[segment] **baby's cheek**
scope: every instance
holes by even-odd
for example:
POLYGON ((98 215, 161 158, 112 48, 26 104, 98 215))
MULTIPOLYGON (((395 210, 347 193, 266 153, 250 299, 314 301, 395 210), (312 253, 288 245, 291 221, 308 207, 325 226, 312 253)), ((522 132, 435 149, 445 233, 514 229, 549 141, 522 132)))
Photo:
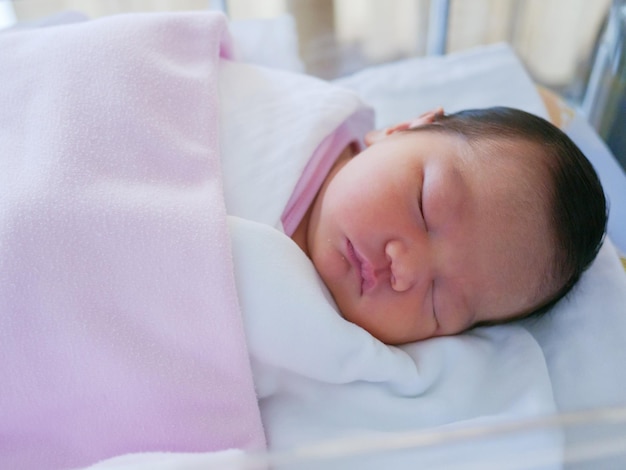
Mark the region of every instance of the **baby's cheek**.
POLYGON ((313 263, 318 273, 327 287, 334 296, 341 291, 343 277, 345 277, 345 269, 342 269, 343 259, 341 255, 331 256, 328 251, 319 250, 313 253, 312 258, 313 263))

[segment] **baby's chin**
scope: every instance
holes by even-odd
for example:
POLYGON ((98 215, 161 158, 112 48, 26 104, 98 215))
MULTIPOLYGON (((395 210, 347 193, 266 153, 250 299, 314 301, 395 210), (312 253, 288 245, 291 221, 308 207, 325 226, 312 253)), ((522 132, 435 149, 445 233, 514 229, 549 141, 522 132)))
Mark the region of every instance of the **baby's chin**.
POLYGON ((353 304, 345 302, 339 302, 335 300, 341 316, 346 320, 358 326, 369 333, 373 337, 382 342, 389 345, 400 345, 414 342, 434 337, 436 335, 410 331, 398 323, 391 322, 380 312, 373 312, 353 304))

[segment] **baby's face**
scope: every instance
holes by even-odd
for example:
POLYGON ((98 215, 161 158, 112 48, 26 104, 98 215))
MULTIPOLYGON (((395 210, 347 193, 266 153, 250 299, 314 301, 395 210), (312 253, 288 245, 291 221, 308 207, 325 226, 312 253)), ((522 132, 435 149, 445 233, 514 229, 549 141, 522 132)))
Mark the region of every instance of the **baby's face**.
MULTIPOLYGON (((546 283, 552 256, 552 240, 545 203, 535 189, 542 178, 512 158, 501 159, 504 163, 492 164, 488 159, 475 157, 482 144, 472 147, 462 139, 441 133, 421 131, 394 134, 371 146, 352 159, 342 163, 324 184, 313 206, 307 233, 308 253, 333 296, 343 316, 386 343, 397 344, 461 332, 480 322, 505 320, 529 312, 548 297, 551 288, 546 283)), ((530 151, 523 143, 502 144, 497 151, 507 153, 530 151)))

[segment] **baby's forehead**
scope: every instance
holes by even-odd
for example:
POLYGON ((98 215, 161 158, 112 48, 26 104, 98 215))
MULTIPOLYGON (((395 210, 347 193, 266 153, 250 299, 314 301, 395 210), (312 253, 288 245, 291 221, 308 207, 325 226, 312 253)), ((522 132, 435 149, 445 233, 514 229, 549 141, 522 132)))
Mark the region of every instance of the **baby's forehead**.
POLYGON ((519 138, 493 137, 487 137, 467 141, 469 149, 464 158, 471 168, 472 164, 476 171, 486 171, 491 170, 491 176, 496 179, 515 179, 521 184, 537 184, 536 190, 547 190, 550 185, 549 156, 545 147, 535 142, 519 138))
POLYGON ((532 142, 510 139, 483 139, 474 144, 465 157, 460 171, 469 189, 468 197, 473 198, 478 208, 476 217, 490 219, 494 230, 521 220, 522 225, 530 224, 532 231, 544 235, 553 231, 550 214, 553 200, 550 178, 550 173, 547 168, 545 153, 532 142))
POLYGON ((414 129, 420 133, 428 133, 443 141, 446 148, 452 146, 457 157, 468 163, 477 162, 494 165, 505 165, 511 168, 523 168, 537 170, 543 170, 547 168, 549 150, 547 146, 533 139, 515 135, 475 134, 468 135, 445 128, 427 128, 423 129, 414 129))
POLYGON ((524 156, 526 154, 526 160, 536 158, 544 158, 546 154, 546 147, 532 139, 519 136, 495 135, 486 135, 472 136, 465 139, 469 146, 477 152, 476 155, 485 155, 493 158, 512 157, 518 158, 520 155, 523 162, 524 156))

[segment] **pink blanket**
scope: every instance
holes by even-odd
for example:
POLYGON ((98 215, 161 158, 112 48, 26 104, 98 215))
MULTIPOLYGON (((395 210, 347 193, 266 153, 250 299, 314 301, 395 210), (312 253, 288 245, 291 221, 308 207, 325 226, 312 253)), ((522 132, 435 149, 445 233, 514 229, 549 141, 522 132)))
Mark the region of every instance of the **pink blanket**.
POLYGON ((224 16, 208 13, 122 15, 78 24, 0 33, 0 369, 0 468, 60 468, 82 466, 117 454, 147 451, 205 452, 229 448, 263 449, 265 445, 234 283, 219 164, 217 70, 219 56, 228 54, 229 47, 224 16))

